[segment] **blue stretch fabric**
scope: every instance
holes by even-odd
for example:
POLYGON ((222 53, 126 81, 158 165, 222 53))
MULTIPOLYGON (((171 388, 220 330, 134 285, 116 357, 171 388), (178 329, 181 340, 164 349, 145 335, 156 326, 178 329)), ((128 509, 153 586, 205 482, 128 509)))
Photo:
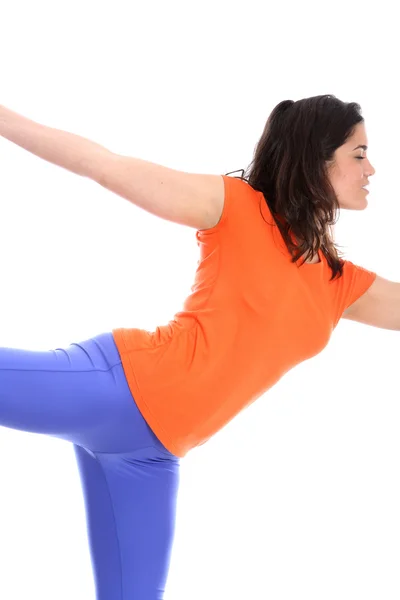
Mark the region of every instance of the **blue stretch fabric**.
POLYGON ((103 333, 89 340, 49 351, 33 351, 0 347, 0 426, 57 437, 73 443, 83 490, 89 543, 97 600, 161 600, 164 596, 175 528, 175 517, 178 492, 180 459, 169 452, 153 433, 139 411, 128 387, 118 351, 111 333, 103 333))

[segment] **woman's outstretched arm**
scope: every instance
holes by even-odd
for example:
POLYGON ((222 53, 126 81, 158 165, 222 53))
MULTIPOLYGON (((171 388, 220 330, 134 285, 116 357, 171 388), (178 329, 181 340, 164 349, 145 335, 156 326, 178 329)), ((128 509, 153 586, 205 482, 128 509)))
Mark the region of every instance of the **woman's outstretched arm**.
POLYGON ((224 205, 225 191, 223 179, 220 175, 194 174, 180 171, 137 158, 117 154, 94 142, 74 134, 40 124, 0 105, 0 135, 23 148, 45 160, 82 176, 92 179, 103 187, 128 200, 135 205, 160 218, 200 230, 212 228, 220 221, 224 205))
POLYGON ((45 160, 81 176, 93 178, 103 161, 103 157, 110 151, 98 144, 75 134, 49 127, 29 119, 3 106, 0 106, 0 135, 30 152, 45 160))

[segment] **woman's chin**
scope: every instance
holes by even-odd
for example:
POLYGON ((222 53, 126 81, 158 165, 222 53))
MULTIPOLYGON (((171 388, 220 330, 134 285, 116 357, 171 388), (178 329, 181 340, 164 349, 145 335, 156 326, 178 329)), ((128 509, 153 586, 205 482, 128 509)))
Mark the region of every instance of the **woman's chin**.
POLYGON ((357 210, 355 211, 365 210, 368 206, 368 201, 366 195, 362 199, 358 198, 351 201, 341 202, 339 202, 340 208, 344 210, 357 210))

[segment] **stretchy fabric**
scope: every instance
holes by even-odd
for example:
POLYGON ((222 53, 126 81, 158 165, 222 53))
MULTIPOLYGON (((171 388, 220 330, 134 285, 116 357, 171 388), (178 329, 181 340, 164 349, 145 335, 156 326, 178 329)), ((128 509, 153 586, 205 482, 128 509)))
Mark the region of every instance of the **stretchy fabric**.
POLYGON ((291 257, 262 193, 254 190, 246 181, 224 175, 225 199, 222 217, 214 228, 196 232, 200 256, 192 292, 171 321, 152 332, 137 328, 117 328, 112 330, 131 392, 141 412, 155 434, 174 455, 182 457, 193 447, 203 444, 242 410, 262 395, 288 371, 299 363, 316 355, 324 349, 344 311, 368 289, 376 278, 375 273, 346 260, 342 278, 330 281, 331 272, 323 252, 319 253, 320 263, 311 264, 291 263, 291 257))
POLYGON ((179 478, 180 460, 169 452, 156 437, 140 413, 128 387, 118 351, 111 333, 104 333, 84 342, 48 351, 35 351, 0 347, 0 426, 56 437, 73 443, 82 485, 87 522, 87 529, 97 600, 163 600, 175 528, 175 515, 179 478))

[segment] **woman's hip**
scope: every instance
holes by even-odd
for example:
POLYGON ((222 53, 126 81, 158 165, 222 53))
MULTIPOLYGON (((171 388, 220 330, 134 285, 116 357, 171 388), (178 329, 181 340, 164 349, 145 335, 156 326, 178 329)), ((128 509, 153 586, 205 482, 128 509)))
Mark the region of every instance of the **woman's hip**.
POLYGON ((24 350, 0 347, 0 426, 49 435, 63 439, 97 452, 127 452, 146 447, 155 447, 164 455, 173 456, 156 437, 141 414, 129 389, 118 350, 111 332, 100 334, 86 341, 71 344, 67 347, 44 351, 24 350))

